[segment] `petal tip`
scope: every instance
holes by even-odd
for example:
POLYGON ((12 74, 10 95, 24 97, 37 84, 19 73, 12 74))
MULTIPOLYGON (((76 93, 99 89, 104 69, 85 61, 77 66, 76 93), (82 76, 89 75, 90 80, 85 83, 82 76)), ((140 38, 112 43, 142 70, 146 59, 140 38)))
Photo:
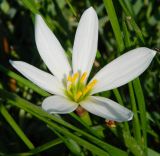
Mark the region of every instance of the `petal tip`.
POLYGON ((14 61, 10 60, 9 59, 9 63, 12 65, 14 61))
POLYGON ((139 48, 147 52, 148 52, 154 57, 156 54, 157 53, 156 50, 151 49, 146 47, 141 47, 139 48))
POLYGON ((153 57, 156 55, 157 51, 153 50, 151 50, 153 57))
POLYGON ((92 6, 90 7, 86 10, 85 10, 84 14, 85 13, 92 15, 96 15, 97 17, 97 14, 94 8, 92 6))
POLYGON ((134 113, 131 111, 127 114, 128 116, 127 122, 128 121, 129 121, 133 119, 133 117, 134 113))
POLYGON ((90 7, 85 11, 89 10, 87 11, 91 10, 89 11, 95 11, 95 10, 92 6, 90 7))
POLYGON ((9 60, 9 62, 15 69, 16 67, 18 62, 22 62, 21 61, 17 61, 9 60))

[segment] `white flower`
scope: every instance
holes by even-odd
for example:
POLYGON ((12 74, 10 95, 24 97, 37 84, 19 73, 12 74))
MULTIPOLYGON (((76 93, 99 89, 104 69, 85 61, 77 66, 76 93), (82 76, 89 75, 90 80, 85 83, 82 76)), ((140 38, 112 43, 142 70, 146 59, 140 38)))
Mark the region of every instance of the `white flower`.
POLYGON ((50 113, 58 113, 60 114, 69 113, 75 110, 79 105, 88 111, 94 114, 103 118, 120 122, 125 121, 131 120, 133 116, 132 112, 126 108, 111 100, 106 98, 97 96, 93 96, 93 94, 113 89, 121 86, 127 83, 135 78, 145 71, 151 62, 156 53, 156 52, 150 49, 143 47, 132 50, 126 53, 114 60, 103 68, 93 77, 91 81, 87 83, 87 80, 94 62, 95 57, 97 49, 98 33, 98 20, 97 15, 94 9, 91 7, 83 13, 81 18, 76 32, 73 49, 72 58, 72 68, 69 62, 61 45, 55 36, 47 26, 40 15, 36 15, 35 38, 37 47, 40 55, 43 60, 53 75, 40 70, 33 66, 24 62, 20 61, 11 61, 11 64, 20 72, 34 83, 50 93, 55 95, 48 97, 44 100, 42 104, 42 108, 46 111, 50 113))

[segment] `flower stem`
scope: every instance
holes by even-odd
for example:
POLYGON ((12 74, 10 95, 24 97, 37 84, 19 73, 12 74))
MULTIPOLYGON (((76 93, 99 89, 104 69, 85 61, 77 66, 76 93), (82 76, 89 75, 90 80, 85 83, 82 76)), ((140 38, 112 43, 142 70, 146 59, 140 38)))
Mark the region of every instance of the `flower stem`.
POLYGON ((92 124, 92 121, 91 121, 89 113, 83 108, 80 106, 76 109, 77 114, 79 115, 82 120, 83 121, 89 126, 93 125, 92 124))

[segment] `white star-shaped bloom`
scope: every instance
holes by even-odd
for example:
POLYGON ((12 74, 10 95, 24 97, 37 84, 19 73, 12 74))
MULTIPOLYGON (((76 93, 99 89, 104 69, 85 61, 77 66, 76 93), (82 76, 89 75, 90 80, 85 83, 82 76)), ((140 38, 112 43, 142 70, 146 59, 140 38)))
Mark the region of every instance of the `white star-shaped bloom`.
POLYGON ((122 55, 104 67, 89 81, 88 80, 89 75, 95 59, 97 49, 98 37, 98 18, 96 13, 94 9, 91 7, 82 14, 76 33, 73 47, 72 58, 72 64, 71 66, 64 51, 61 45, 55 36, 52 32, 48 27, 40 15, 36 15, 35 34, 35 39, 38 50, 41 57, 45 63, 52 74, 42 71, 31 65, 21 61, 11 61, 11 63, 17 70, 34 83, 43 89, 50 93, 55 95, 50 96, 45 99, 42 104, 42 108, 46 111, 50 113, 55 113, 62 114, 69 113, 75 110, 79 105, 89 112, 106 119, 120 122, 125 121, 131 120, 133 116, 132 111, 111 100, 104 97, 94 96, 95 93, 97 93, 113 89, 121 86, 136 78, 137 77, 146 70, 156 53, 155 51, 144 47, 134 49, 122 55))

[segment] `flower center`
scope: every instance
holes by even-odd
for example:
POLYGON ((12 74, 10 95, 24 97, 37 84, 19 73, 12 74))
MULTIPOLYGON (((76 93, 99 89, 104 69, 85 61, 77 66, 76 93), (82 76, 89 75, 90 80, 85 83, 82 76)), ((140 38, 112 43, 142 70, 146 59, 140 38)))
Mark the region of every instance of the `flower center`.
POLYGON ((66 86, 66 88, 65 92, 68 97, 72 100, 76 102, 79 102, 85 98, 89 95, 92 89, 98 81, 96 79, 92 81, 88 84, 86 85, 87 72, 84 72, 81 76, 78 71, 77 73, 76 73, 71 76, 72 75, 68 75, 66 86))

